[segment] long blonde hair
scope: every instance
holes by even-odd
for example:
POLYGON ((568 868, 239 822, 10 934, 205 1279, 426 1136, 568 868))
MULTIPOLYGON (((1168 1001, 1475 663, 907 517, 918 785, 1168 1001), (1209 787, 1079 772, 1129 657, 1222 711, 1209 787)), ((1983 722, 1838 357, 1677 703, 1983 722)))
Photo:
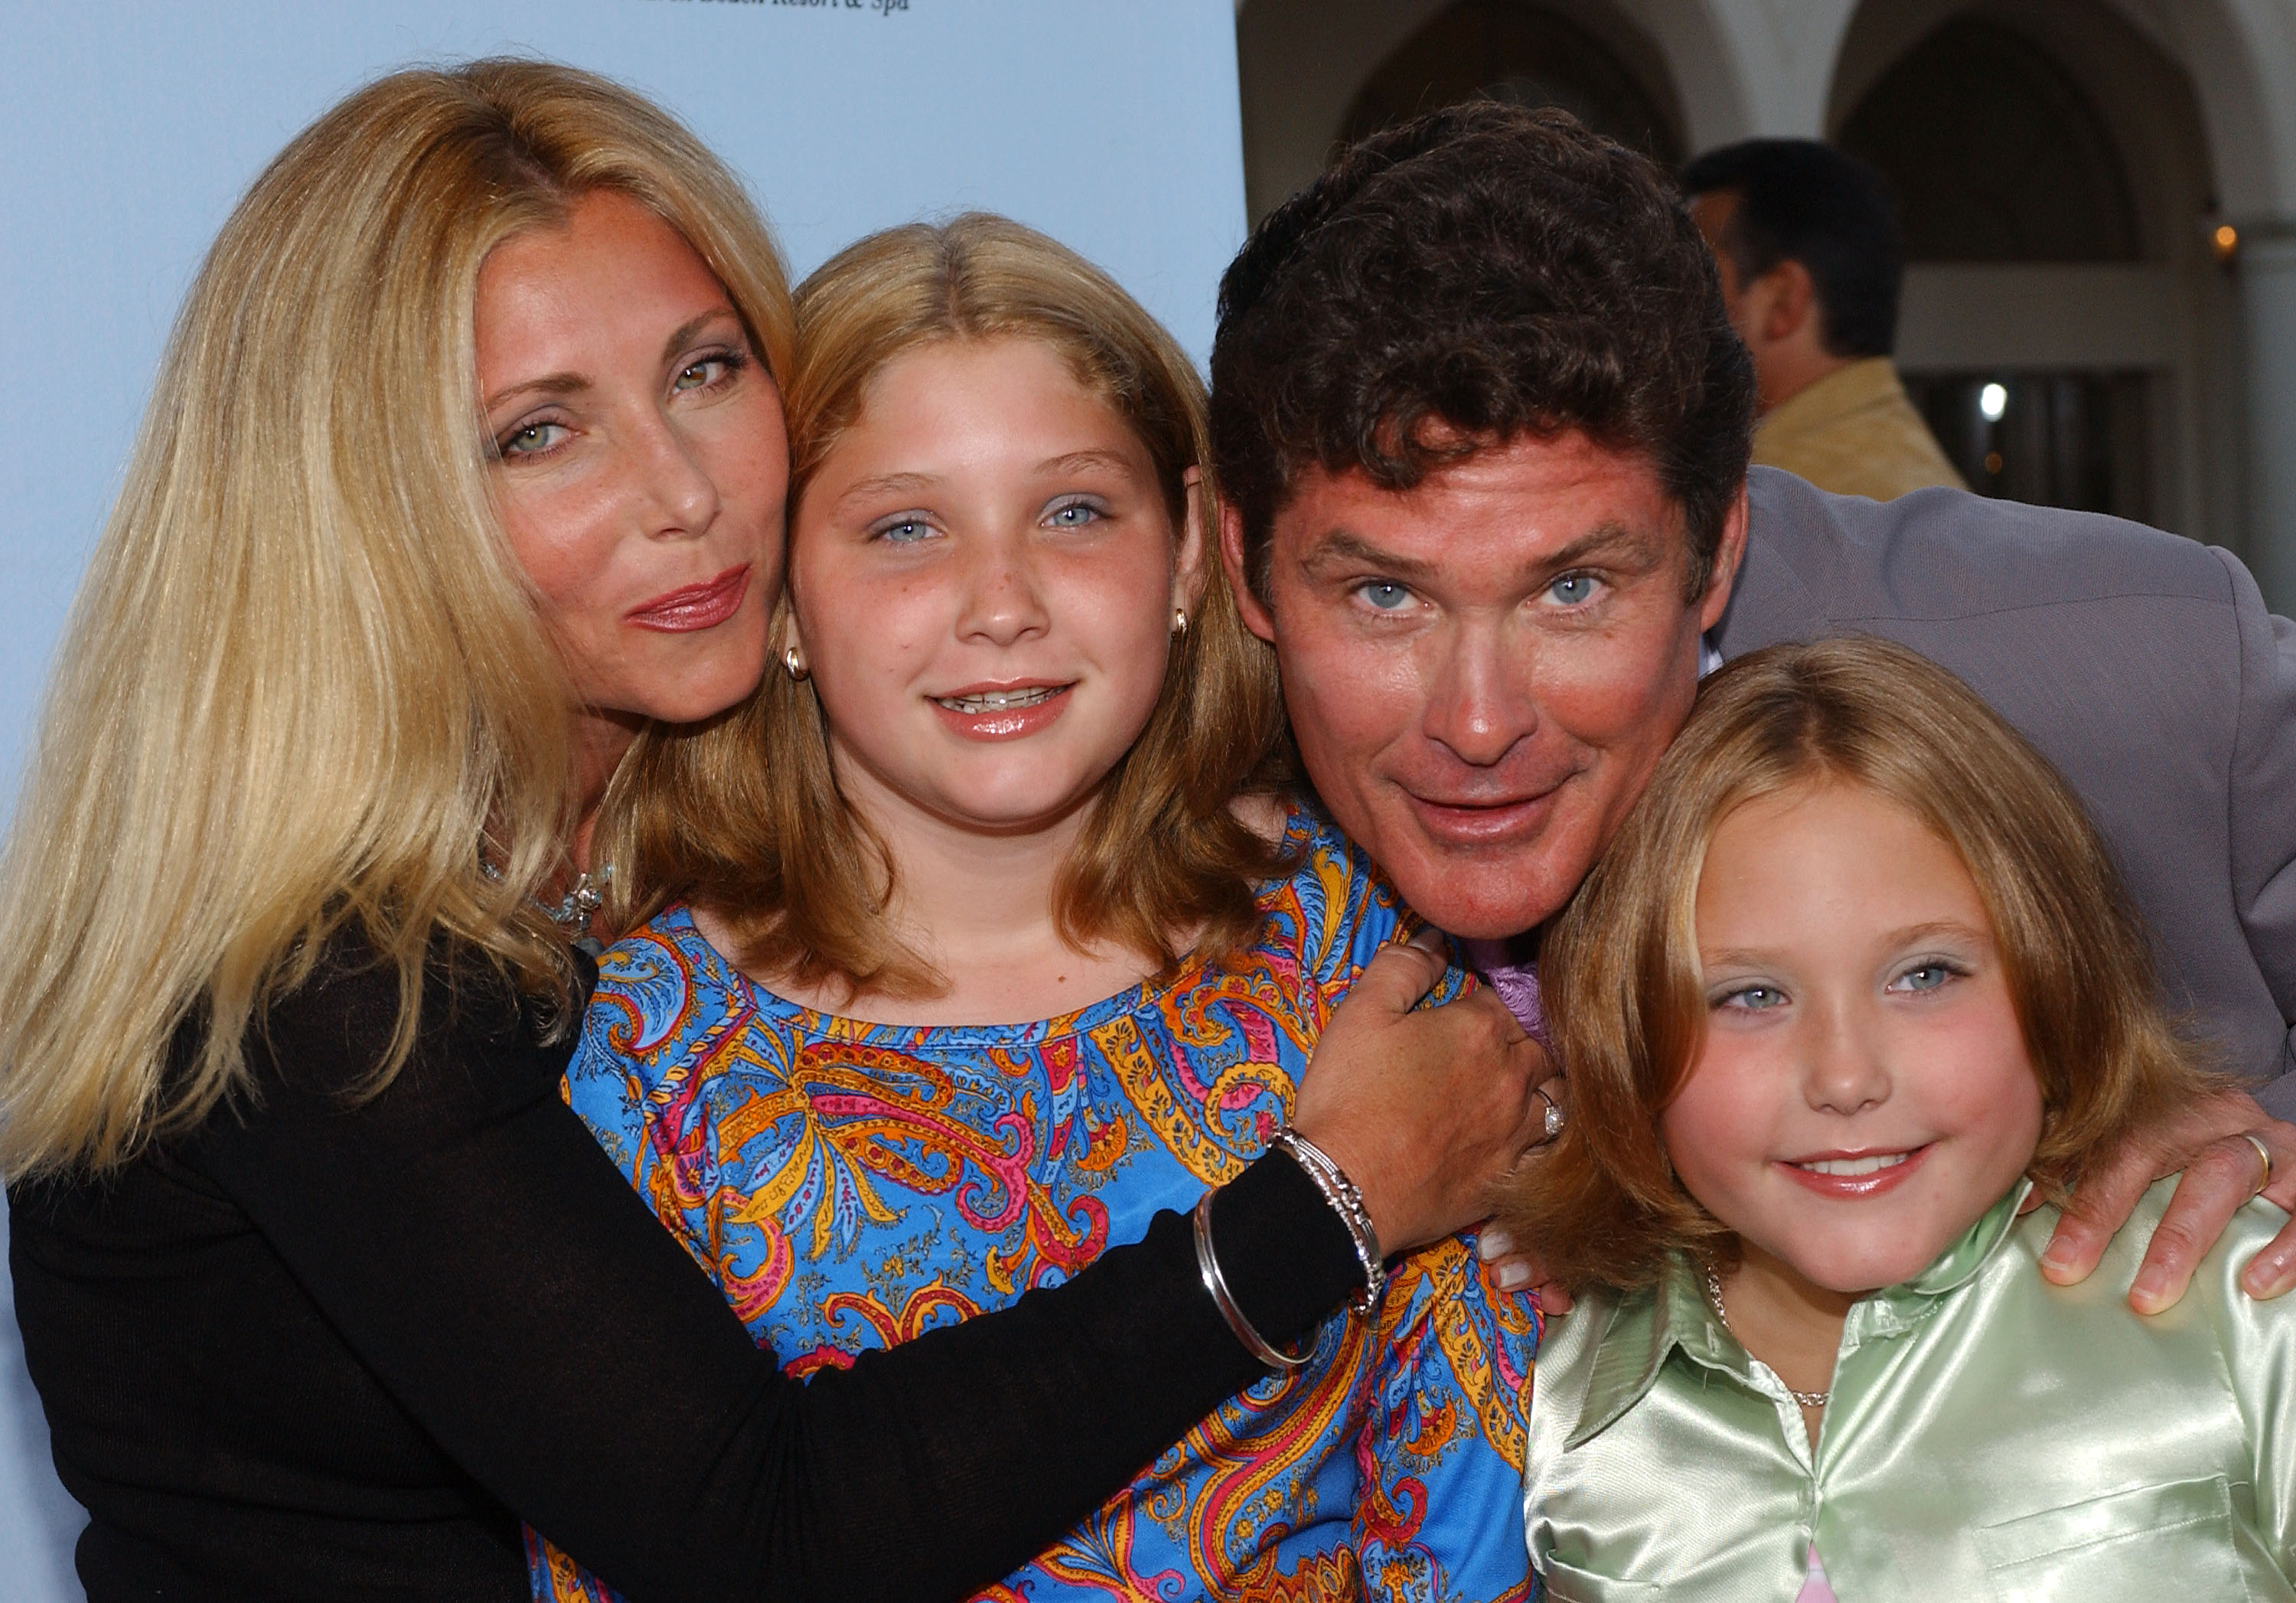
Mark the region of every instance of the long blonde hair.
MULTIPOLYGON (((931 993, 940 977, 889 927, 893 871, 883 847, 838 791, 813 686, 771 671, 750 702, 702 732, 657 730, 643 735, 618 779, 613 859, 650 897, 634 915, 684 895, 719 910, 751 966, 898 995, 931 993)), ((1002 217, 977 214, 890 229, 847 247, 799 288, 800 349, 785 396, 791 436, 793 508, 836 440, 859 415, 870 381, 900 354, 940 341, 1021 338, 1046 346, 1128 425, 1146 449, 1177 530, 1194 505, 1209 539, 1218 525, 1211 485, 1187 480, 1210 459, 1201 379, 1167 332, 1105 274, 1048 237, 1002 217)), ((1107 940, 1168 966, 1178 960, 1175 933, 1194 932, 1193 951, 1217 958, 1257 926, 1254 879, 1274 870, 1279 857, 1229 810, 1239 791, 1266 784, 1284 723, 1272 651, 1247 632, 1216 560, 1185 633, 1175 642, 1158 702, 1142 735, 1110 777, 1056 883, 1054 911, 1062 936, 1079 948, 1107 940)))
POLYGON ((1554 1040, 1571 1084, 1572 1116, 1551 1155, 1509 1181, 1498 1214, 1518 1239, 1535 1241, 1560 1282, 1631 1287, 1653 1281, 1670 1251, 1733 1258, 1736 1238, 1682 1188, 1666 1155, 1659 1119, 1695 1066, 1708 1017, 1694 930, 1695 899, 1708 847, 1724 818, 1749 800, 1832 781, 1866 787, 1906 809, 1956 851, 1985 904, 2046 1114, 2030 1171, 2047 1196, 2062 1203, 2090 1160, 2209 1082, 2158 1002, 2146 940, 2098 834, 2063 779, 2011 726, 1948 671, 1895 643, 1851 637, 1766 649, 1730 663, 1703 684, 1696 707, 1623 827, 1542 946, 1539 974, 1554 1040))
POLYGON ((509 235, 560 223, 575 196, 603 189, 628 194, 681 232, 722 282, 773 372, 787 373, 793 320, 778 252, 737 181, 667 113, 596 76, 537 62, 492 60, 385 77, 329 111, 277 156, 226 222, 180 312, 120 494, 74 605, 0 872, 0 1171, 10 1177, 117 1165, 154 1136, 195 1123, 245 1079, 242 1037, 266 1005, 307 979, 331 933, 352 925, 401 985, 396 1036, 368 1082, 386 1084, 413 1044, 424 962, 440 936, 483 950, 531 995, 564 997, 569 961, 530 897, 560 867, 576 808, 567 685, 493 506, 475 366, 474 300, 480 264, 509 235), (168 1056, 188 1025, 197 1050, 168 1056))

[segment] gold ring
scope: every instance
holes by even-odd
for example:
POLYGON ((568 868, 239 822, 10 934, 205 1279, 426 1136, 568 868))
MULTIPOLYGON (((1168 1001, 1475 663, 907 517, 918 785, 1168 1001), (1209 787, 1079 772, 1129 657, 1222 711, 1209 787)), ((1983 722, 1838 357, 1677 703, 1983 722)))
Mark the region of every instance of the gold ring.
POLYGON ((2270 1151, 2263 1140, 2253 1133, 2243 1132, 2241 1139, 2245 1140, 2254 1148, 2263 1165, 2263 1174, 2251 1196, 2259 1195, 2271 1184, 2275 1170, 2275 1163, 2270 1151))

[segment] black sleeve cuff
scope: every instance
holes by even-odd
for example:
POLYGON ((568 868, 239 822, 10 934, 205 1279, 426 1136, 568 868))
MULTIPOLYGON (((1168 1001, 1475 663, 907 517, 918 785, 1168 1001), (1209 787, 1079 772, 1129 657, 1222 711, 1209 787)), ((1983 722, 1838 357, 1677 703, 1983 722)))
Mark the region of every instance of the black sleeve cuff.
POLYGON ((1364 1290, 1364 1275, 1349 1234, 1338 1214, 1297 1163, 1282 1150, 1264 1154, 1218 1195, 1212 1209, 1212 1241, 1224 1279, 1246 1320, 1271 1344, 1286 1348, 1321 1322, 1348 1297, 1364 1290))

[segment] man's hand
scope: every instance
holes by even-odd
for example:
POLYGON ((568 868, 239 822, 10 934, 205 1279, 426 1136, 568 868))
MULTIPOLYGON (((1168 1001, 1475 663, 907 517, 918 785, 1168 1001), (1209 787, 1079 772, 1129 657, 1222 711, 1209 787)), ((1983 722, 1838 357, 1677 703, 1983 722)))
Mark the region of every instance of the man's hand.
MULTIPOLYGON (((2227 1090, 2200 1097, 2156 1129, 2144 1132, 2079 1186, 2042 1258, 2042 1272, 2056 1285, 2077 1284, 2095 1270, 2110 1238, 2127 1221, 2148 1186, 2181 1170, 2184 1176, 2149 1245, 2128 1301, 2139 1314, 2156 1314, 2181 1299, 2202 1257, 2218 1240, 2236 1211, 2258 1193, 2266 1166, 2248 1136, 2262 1142, 2272 1156, 2272 1181, 2260 1194, 2284 1210, 2296 1210, 2296 1126, 2271 1119, 2245 1091, 2227 1090)), ((2296 1221, 2292 1221, 2244 1267, 2241 1286, 2251 1297, 2271 1299, 2296 1287, 2296 1221)))
POLYGON ((1292 1127, 1330 1155, 1360 1190, 1383 1250, 1395 1253, 1461 1230, 1485 1215, 1494 1182, 1543 1131, 1545 1106, 1532 1089, 1550 1073, 1544 1052, 1528 1038, 1496 996, 1483 988, 1441 1007, 1416 1011, 1417 1004, 1442 977, 1446 965, 1439 949, 1417 942, 1387 948, 1374 958, 1325 1025, 1300 1086, 1292 1127))

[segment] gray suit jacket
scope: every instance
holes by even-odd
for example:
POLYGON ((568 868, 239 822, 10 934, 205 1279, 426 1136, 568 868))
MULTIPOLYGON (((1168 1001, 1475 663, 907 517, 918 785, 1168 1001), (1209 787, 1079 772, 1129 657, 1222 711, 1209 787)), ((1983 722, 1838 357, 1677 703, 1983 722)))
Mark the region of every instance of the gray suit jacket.
POLYGON ((1960 675, 2049 757, 2081 796, 2110 844, 2152 933, 2166 999, 2217 1044, 2223 1067, 2259 1081, 2258 1095, 2279 1118, 2296 1119, 2296 623, 2269 614, 2244 565, 2228 553, 2123 521, 1931 489, 1885 504, 1828 494, 1790 474, 1758 467, 1749 474, 1751 513, 1745 565, 1716 643, 1726 658, 1782 641, 1855 630, 1897 639, 1960 675))

